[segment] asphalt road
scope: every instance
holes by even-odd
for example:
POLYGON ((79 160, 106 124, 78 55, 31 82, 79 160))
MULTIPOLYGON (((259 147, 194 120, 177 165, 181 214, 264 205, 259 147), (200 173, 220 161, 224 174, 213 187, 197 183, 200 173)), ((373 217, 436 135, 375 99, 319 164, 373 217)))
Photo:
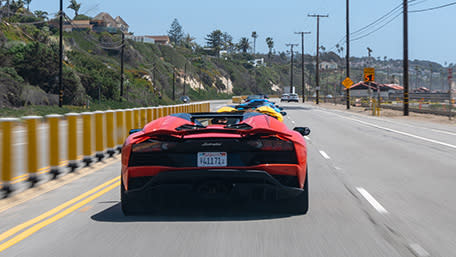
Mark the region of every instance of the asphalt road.
POLYGON ((307 125, 313 131, 308 139, 310 206, 309 214, 296 216, 268 213, 230 212, 229 208, 216 213, 188 213, 184 211, 177 215, 159 216, 124 217, 119 206, 119 180, 120 166, 118 162, 67 185, 0 213, 0 256, 229 256, 389 256, 456 256, 456 202, 455 196, 456 166, 456 128, 451 126, 369 117, 293 103, 283 105, 288 113, 284 122, 290 127, 307 125), (110 180, 112 181, 75 200, 74 198, 110 180), (64 206, 58 206, 72 200, 64 206))

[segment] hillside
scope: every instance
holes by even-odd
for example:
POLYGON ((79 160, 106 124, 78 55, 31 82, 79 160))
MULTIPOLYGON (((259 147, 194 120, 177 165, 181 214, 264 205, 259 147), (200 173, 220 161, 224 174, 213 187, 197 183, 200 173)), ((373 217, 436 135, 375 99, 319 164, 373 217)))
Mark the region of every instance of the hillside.
MULTIPOLYGON (((165 45, 137 42, 126 39, 124 51, 125 70, 124 79, 124 95, 120 98, 120 52, 121 38, 120 33, 95 32, 88 29, 64 33, 64 66, 63 73, 65 105, 80 106, 96 103, 105 103, 108 107, 120 102, 125 106, 137 106, 167 104, 179 101, 179 97, 185 94, 190 96, 192 100, 223 98, 235 95, 261 93, 266 94, 281 94, 290 84, 290 55, 283 52, 268 55, 262 54, 251 55, 251 51, 232 50, 220 57, 193 42, 176 45, 165 45), (253 65, 252 59, 264 58, 264 65, 253 65), (173 80, 175 99, 173 100, 173 80)), ((0 107, 16 107, 58 104, 58 28, 55 20, 48 21, 24 10, 22 15, 15 15, 0 22, 0 107)), ((351 77, 355 82, 362 80, 362 69, 367 66, 374 66, 377 72, 376 77, 378 82, 402 84, 402 61, 383 58, 360 58, 352 57, 351 62, 351 77)), ((411 62, 411 89, 423 86, 431 87, 435 90, 445 90, 447 70, 437 63, 416 60, 411 62)), ((320 83, 322 95, 330 94, 339 95, 343 93, 340 83, 345 77, 345 60, 335 53, 322 51, 321 62, 329 63, 332 67, 321 67, 320 83)), ((306 88, 307 94, 313 94, 315 87, 315 56, 305 55, 306 88)), ((297 53, 293 75, 294 86, 297 92, 301 94, 301 56, 297 53)))
MULTIPOLYGON (((175 97, 177 101, 184 93, 184 80, 186 85, 186 92, 193 100, 218 98, 241 94, 262 93, 271 94, 280 92, 280 88, 288 83, 289 66, 285 63, 275 63, 255 68, 249 61, 254 57, 250 54, 234 54, 221 58, 209 55, 199 48, 176 47, 137 42, 126 40, 124 57, 125 63, 125 92, 122 100, 137 105, 151 105, 171 103, 173 92, 173 70, 175 74, 175 97)), ((0 107, 18 107, 26 105, 56 105, 58 100, 58 30, 45 24, 40 26, 32 25, 14 25, 4 22, 0 26, 0 91, 5 92, 0 99, 0 107)), ((64 34, 64 105, 83 105, 88 102, 114 100, 120 100, 120 48, 108 47, 121 41, 120 34, 100 33, 85 31, 76 31, 64 34)))

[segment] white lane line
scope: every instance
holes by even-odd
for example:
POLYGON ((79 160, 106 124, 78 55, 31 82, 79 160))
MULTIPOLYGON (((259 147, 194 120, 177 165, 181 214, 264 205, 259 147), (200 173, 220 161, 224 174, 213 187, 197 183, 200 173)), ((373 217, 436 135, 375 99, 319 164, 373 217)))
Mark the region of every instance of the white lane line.
POLYGON ((321 151, 319 151, 322 156, 326 159, 330 159, 330 158, 325 152, 320 150, 321 151))
POLYGON ((293 120, 290 121, 294 124, 295 124, 297 123, 293 120))
POLYGON ((425 141, 441 145, 456 149, 456 145, 454 145, 435 140, 423 137, 408 133, 392 129, 374 124, 356 119, 342 116, 341 115, 333 114, 338 116, 340 116, 339 117, 358 122, 365 125, 371 126, 376 128, 381 129, 399 134, 407 136, 425 141))
POLYGON ((305 139, 310 141, 310 137, 306 136, 304 136, 305 139))
MULTIPOLYGON (((456 136, 456 133, 438 129, 435 129, 427 127, 417 126, 406 123, 397 122, 390 120, 382 119, 374 117, 365 116, 361 114, 354 113, 350 113, 350 115, 355 116, 366 118, 372 120, 380 121, 390 123, 401 126, 406 126, 417 129, 426 129, 434 132, 441 133, 445 134, 452 135, 456 136)), ((342 111, 336 110, 334 111, 343 114, 345 113, 342 111)))
POLYGON ((456 136, 456 133, 453 133, 441 130, 435 129, 431 129, 431 131, 442 133, 450 135, 456 136))
POLYGON ((388 212, 377 200, 363 188, 359 187, 356 187, 356 188, 363 197, 380 213, 383 214, 389 213, 388 212))
POLYGON ((413 251, 415 255, 422 257, 428 257, 431 255, 419 245, 415 243, 413 243, 409 245, 411 250, 413 251))

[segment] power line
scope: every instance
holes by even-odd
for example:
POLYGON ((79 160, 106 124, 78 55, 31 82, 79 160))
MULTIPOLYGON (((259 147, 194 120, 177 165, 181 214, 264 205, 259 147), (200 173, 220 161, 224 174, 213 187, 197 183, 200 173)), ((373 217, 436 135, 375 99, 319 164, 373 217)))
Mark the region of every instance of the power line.
MULTIPOLYGON (((402 14, 402 8, 399 8, 403 5, 402 3, 392 9, 388 12, 369 24, 351 33, 350 34, 350 35, 355 36, 355 34, 359 34, 363 31, 367 31, 368 30, 372 27, 377 27, 375 26, 379 25, 381 26, 374 29, 374 30, 358 36, 349 41, 353 41, 361 39, 370 35, 384 27, 395 19, 402 14)), ((429 0, 423 0, 419 1, 415 0, 409 0, 408 2, 411 6, 420 4, 427 1, 429 0)), ((340 44, 346 41, 346 36, 344 36, 328 51, 331 51, 336 48, 336 45, 340 44)))
POLYGON ((354 38, 350 40, 351 42, 354 41, 359 40, 368 36, 378 31, 383 28, 387 25, 392 22, 398 17, 402 15, 402 12, 399 13, 388 21, 381 26, 370 32, 361 36, 354 38))
POLYGON ((453 2, 439 6, 428 8, 417 10, 409 11, 409 13, 416 13, 429 11, 443 8, 448 7, 454 5, 456 5, 456 2, 453 2))

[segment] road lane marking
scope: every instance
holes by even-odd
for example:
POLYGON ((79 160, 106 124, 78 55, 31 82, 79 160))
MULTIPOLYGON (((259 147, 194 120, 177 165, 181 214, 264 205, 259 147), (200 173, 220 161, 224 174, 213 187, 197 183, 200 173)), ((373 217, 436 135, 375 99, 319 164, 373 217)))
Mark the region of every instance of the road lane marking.
POLYGON ((445 134, 456 136, 456 133, 454 133, 442 130, 435 129, 431 129, 431 131, 432 131, 445 134))
POLYGON ((56 207, 55 208, 44 213, 39 216, 29 220, 1 234, 0 235, 0 242, 15 234, 24 229, 42 220, 47 218, 56 213, 88 196, 113 183, 119 181, 120 175, 119 177, 114 178, 76 197, 56 207))
POLYGON ((420 257, 428 257, 431 255, 419 245, 415 243, 413 243, 409 245, 411 250, 415 253, 414 254, 420 257))
MULTIPOLYGON (((445 134, 452 135, 456 136, 456 133, 448 131, 421 126, 412 125, 407 123, 401 122, 397 122, 392 120, 388 120, 364 115, 355 113, 350 113, 350 115, 355 116, 362 117, 368 119, 373 120, 390 123, 400 126, 407 126, 412 128, 425 129, 430 130, 434 132, 441 133, 445 134)), ((345 113, 345 114, 347 113, 342 111, 336 110, 333 111, 340 113, 345 113)))
POLYGON ((363 197, 380 213, 383 214, 387 214, 388 212, 374 197, 363 188, 359 187, 356 187, 356 188, 363 197))
POLYGON ((93 166, 80 169, 77 173, 71 173, 61 177, 57 180, 51 180, 47 182, 26 190, 13 195, 5 199, 0 199, 0 213, 20 204, 24 203, 46 193, 61 187, 67 184, 77 180, 83 177, 91 174, 106 167, 114 164, 120 160, 117 156, 112 159, 108 160, 105 162, 95 163, 93 166))
POLYGON ((102 190, 94 194, 82 201, 61 212, 50 218, 35 225, 16 236, 11 239, 0 245, 0 253, 5 250, 12 246, 29 237, 38 231, 47 226, 61 219, 71 213, 82 207, 88 203, 103 195, 112 190, 120 186, 120 181, 118 181, 113 184, 102 190))
POLYGON ((356 119, 342 116, 343 115, 334 114, 334 115, 350 120, 358 122, 365 125, 371 126, 376 128, 381 129, 399 134, 407 136, 429 142, 445 146, 455 149, 456 149, 456 145, 454 145, 446 143, 440 141, 427 138, 408 133, 400 131, 385 127, 374 124, 356 119))
POLYGON ((330 159, 330 157, 323 151, 321 150, 319 151, 322 156, 326 159, 330 159))

